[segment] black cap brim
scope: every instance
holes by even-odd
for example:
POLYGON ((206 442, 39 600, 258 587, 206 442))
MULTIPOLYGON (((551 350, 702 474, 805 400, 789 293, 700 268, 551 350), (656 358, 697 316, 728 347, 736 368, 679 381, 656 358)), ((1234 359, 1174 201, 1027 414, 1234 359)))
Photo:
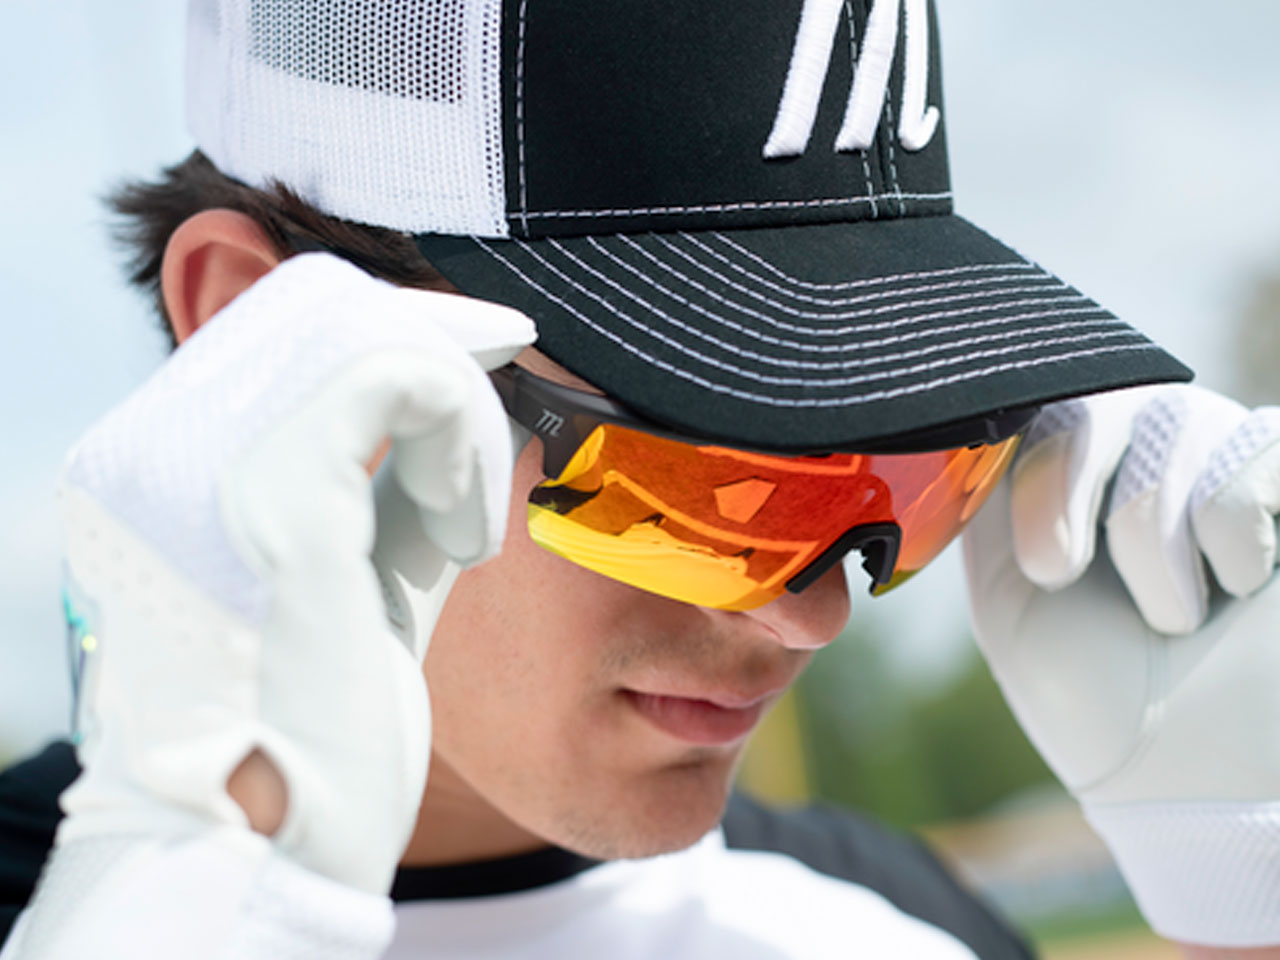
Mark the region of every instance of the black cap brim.
POLYGON ((864 443, 1073 396, 1150 383, 1189 380, 1192 372, 1116 316, 958 216, 947 215, 725 231, 658 233, 510 240, 434 235, 417 238, 422 254, 462 293, 516 307, 536 321, 541 351, 647 417, 692 436, 779 450, 850 449, 864 443))

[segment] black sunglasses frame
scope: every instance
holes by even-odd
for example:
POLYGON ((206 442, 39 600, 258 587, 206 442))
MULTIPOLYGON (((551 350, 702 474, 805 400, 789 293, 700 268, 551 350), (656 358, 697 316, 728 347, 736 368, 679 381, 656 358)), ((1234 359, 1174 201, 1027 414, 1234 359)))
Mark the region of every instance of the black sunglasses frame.
POLYGON ((947 424, 856 446, 821 450, 753 447, 737 441, 712 437, 694 437, 659 425, 609 398, 553 382, 513 363, 490 372, 490 377, 509 415, 544 441, 543 472, 549 477, 558 476, 594 429, 605 422, 688 443, 714 444, 778 456, 819 456, 834 453, 852 453, 886 455, 931 452, 1000 442, 1025 430, 1040 409, 1033 407, 996 411, 981 418, 947 424))
MULTIPOLYGON (((608 422, 687 443, 719 443, 715 438, 695 438, 661 427, 607 397, 559 384, 539 376, 513 363, 490 372, 490 377, 509 416, 543 441, 543 473, 549 478, 559 476, 596 427, 608 422)), ((723 441, 722 445, 774 455, 822 455, 839 452, 886 455, 920 453, 1001 442, 1025 430, 1040 409, 1035 407, 996 412, 979 419, 931 428, 877 443, 858 445, 855 449, 822 451, 748 448, 739 442, 723 441)), ((871 576, 871 593, 891 582, 900 546, 901 530, 897 523, 864 524, 851 529, 787 582, 787 591, 797 594, 815 582, 849 552, 856 549, 862 554, 864 570, 871 576)))

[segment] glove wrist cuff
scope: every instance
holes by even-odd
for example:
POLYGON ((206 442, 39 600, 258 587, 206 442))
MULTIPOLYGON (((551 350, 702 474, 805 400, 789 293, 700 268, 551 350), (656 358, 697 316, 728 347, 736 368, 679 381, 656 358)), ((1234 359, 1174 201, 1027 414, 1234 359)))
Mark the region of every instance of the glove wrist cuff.
POLYGON ((1110 848, 1149 925, 1162 936, 1179 942, 1222 947, 1254 947, 1280 944, 1280 802, 1258 803, 1203 802, 1185 803, 1084 804, 1084 815, 1110 848))

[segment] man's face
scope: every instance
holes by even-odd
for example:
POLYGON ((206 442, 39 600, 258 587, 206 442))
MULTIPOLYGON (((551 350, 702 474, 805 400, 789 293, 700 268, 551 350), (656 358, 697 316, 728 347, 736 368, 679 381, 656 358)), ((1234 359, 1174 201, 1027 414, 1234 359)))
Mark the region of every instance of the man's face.
MULTIPOLYGON (((446 784, 536 837, 597 858, 644 856, 688 846, 717 823, 746 736, 762 714, 798 676, 815 649, 831 641, 848 620, 849 602, 840 565, 800 595, 789 595, 746 614, 695 607, 638 590, 573 564, 533 544, 523 523, 528 492, 542 480, 540 441, 533 440, 515 463, 509 528, 500 557, 460 575, 440 618, 425 664, 434 715, 432 784, 446 784)), ((536 372, 576 386, 582 383, 543 359, 536 372)))

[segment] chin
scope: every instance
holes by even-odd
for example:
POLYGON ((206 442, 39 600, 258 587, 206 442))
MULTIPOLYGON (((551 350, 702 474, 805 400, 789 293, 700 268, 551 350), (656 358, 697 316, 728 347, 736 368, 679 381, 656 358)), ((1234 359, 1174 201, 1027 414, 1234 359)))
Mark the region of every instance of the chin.
POLYGON ((629 783, 624 795, 594 810, 577 810, 559 823, 551 842, 587 857, 603 860, 644 858, 689 848, 719 824, 727 801, 736 763, 715 757, 711 762, 703 759, 667 767, 645 775, 639 782, 629 783))

